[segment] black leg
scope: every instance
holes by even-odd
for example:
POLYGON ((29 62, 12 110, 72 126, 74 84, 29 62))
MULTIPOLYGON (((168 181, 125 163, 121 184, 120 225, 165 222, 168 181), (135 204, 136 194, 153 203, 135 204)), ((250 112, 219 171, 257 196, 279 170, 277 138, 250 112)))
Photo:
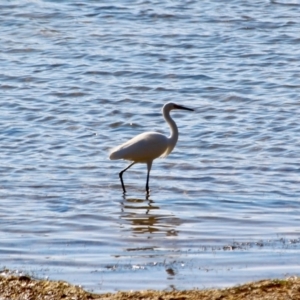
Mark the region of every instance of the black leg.
POLYGON ((147 176, 146 187, 146 192, 148 196, 149 194, 149 176, 150 172, 148 170, 147 176))
POLYGON ((148 162, 147 163, 147 175, 146 188, 146 192, 148 196, 150 192, 149 187, 149 182, 150 172, 152 164, 152 161, 148 162))
POLYGON ((124 195, 126 192, 125 186, 123 180, 122 176, 124 172, 130 168, 131 166, 135 164, 135 162, 134 162, 131 164, 126 168, 119 173, 119 175, 121 182, 123 190, 124 195))

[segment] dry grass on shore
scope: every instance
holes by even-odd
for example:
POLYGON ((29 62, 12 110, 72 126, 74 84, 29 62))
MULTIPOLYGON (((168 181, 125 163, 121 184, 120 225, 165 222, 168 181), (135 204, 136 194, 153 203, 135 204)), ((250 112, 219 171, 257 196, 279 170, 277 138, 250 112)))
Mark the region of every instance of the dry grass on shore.
POLYGON ((237 286, 232 288, 203 290, 169 291, 153 291, 119 292, 112 294, 95 294, 87 292, 80 288, 72 285, 63 281, 57 281, 39 280, 31 278, 27 276, 0 275, 0 300, 93 300, 126 300, 190 300, 225 300, 229 299, 233 300, 264 299, 272 300, 281 299, 300 299, 300 278, 296 277, 292 277, 287 279, 277 280, 264 280, 237 286))

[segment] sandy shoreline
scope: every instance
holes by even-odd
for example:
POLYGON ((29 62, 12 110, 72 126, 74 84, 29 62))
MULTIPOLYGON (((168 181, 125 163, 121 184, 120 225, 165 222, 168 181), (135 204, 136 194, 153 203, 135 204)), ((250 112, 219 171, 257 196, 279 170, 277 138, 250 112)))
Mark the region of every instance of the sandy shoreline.
POLYGON ((56 300, 60 299, 69 300, 96 300, 100 299, 111 300, 131 299, 158 300, 180 300, 189 299, 193 300, 206 299, 272 299, 300 299, 300 278, 296 277, 292 277, 284 279, 268 280, 263 280, 256 282, 249 283, 230 288, 220 289, 195 290, 175 291, 157 291, 153 290, 99 294, 90 293, 79 287, 75 286, 63 281, 58 281, 40 280, 32 278, 26 275, 18 276, 3 273, 0 277, 0 300, 23 300, 27 299, 34 300, 56 300))

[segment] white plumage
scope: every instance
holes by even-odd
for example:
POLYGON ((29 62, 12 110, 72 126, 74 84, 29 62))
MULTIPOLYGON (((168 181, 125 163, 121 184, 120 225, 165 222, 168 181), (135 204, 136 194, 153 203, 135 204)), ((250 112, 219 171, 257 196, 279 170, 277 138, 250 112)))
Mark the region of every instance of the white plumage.
POLYGON ((147 132, 138 135, 121 145, 112 150, 110 157, 111 160, 119 159, 123 159, 137 162, 146 163, 149 159, 149 154, 151 154, 151 158, 156 158, 162 156, 167 152, 168 146, 168 138, 162 134, 154 132, 147 132), (138 149, 138 151, 135 150, 138 149))

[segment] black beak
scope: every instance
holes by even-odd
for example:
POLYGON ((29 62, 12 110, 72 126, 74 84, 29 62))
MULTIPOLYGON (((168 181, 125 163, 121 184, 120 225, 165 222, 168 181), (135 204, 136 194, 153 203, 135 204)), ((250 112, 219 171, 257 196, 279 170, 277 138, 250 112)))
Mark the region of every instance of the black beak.
POLYGON ((188 108, 180 105, 174 104, 174 108, 177 109, 187 110, 190 111, 194 111, 194 109, 188 108))

